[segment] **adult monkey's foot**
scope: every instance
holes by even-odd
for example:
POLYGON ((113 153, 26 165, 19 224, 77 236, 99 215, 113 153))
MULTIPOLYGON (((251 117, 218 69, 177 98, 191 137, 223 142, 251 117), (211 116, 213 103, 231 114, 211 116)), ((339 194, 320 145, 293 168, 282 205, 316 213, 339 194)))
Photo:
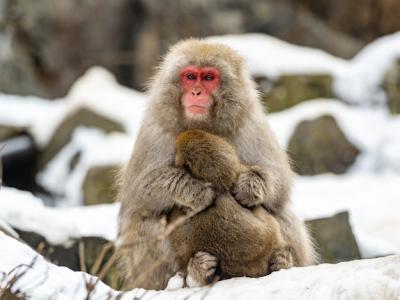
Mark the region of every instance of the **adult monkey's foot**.
POLYGON ((294 266, 293 255, 292 253, 293 251, 291 247, 283 247, 281 248, 276 250, 272 255, 269 261, 269 268, 268 273, 270 273, 278 271, 282 269, 288 269, 294 266))
POLYGON ((216 270, 218 263, 218 259, 214 256, 206 252, 197 252, 190 260, 188 264, 187 271, 186 283, 188 287, 200 287, 215 282, 220 278, 216 274, 216 270))

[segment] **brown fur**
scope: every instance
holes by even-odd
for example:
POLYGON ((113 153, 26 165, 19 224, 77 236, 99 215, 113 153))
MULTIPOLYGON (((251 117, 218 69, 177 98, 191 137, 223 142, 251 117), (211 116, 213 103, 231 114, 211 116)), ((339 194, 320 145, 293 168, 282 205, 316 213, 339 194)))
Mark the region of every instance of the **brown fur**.
POLYGON ((121 202, 119 236, 121 255, 120 265, 126 279, 126 288, 141 287, 151 289, 163 289, 169 278, 181 268, 174 249, 168 239, 155 243, 154 238, 163 231, 162 216, 176 206, 198 210, 209 206, 217 196, 210 183, 193 177, 186 169, 174 167, 175 155, 175 139, 178 134, 188 129, 203 129, 224 138, 234 147, 241 162, 246 165, 257 166, 258 170, 252 170, 239 175, 232 191, 237 202, 249 207, 262 205, 273 213, 280 226, 283 238, 293 250, 294 266, 312 265, 314 258, 313 248, 303 223, 292 213, 288 204, 292 173, 285 153, 280 149, 274 136, 268 125, 254 84, 244 66, 242 58, 234 51, 226 46, 208 43, 201 40, 192 39, 181 42, 171 48, 160 67, 149 88, 150 102, 129 163, 121 177, 121 186, 118 198, 121 202), (182 92, 179 83, 179 69, 188 65, 217 67, 221 75, 221 86, 213 96, 214 103, 208 118, 200 121, 189 120, 184 116, 180 101, 182 92))
MULTIPOLYGON (((241 164, 232 146, 222 138, 198 129, 185 131, 177 136, 176 143, 176 165, 180 167, 187 167, 194 177, 212 183, 213 187, 220 193, 214 204, 194 217, 190 218, 184 225, 178 227, 170 236, 171 242, 183 266, 188 264, 190 258, 198 252, 208 252, 217 258, 222 274, 222 279, 234 276, 244 276, 255 277, 266 275, 269 271, 269 262, 273 260, 279 249, 284 248, 284 243, 279 230, 279 225, 273 216, 260 206, 249 209, 243 207, 230 195, 229 191, 237 180, 240 173, 246 172, 251 168, 241 164)), ((282 267, 290 267, 291 259, 282 267)), ((175 208, 172 219, 176 216, 177 212, 175 208)))
POLYGON ((246 166, 242 165, 233 147, 222 138, 202 130, 194 129, 185 131, 177 136, 176 143, 176 148, 175 165, 178 167, 187 167, 190 171, 192 175, 196 178, 212 183, 214 188, 220 192, 226 192, 231 188, 238 178, 239 174, 249 170, 246 166))

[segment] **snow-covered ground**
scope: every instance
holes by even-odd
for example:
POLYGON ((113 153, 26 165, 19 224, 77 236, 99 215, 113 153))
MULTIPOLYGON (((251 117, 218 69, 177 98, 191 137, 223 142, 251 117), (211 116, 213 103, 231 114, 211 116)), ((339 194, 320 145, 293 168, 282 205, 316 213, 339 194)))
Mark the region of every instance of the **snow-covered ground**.
POLYGON ((32 231, 42 235, 52 244, 62 244, 67 245, 72 239, 76 239, 83 236, 94 236, 103 237, 109 240, 114 240, 117 232, 117 217, 119 208, 119 204, 108 204, 84 207, 56 208, 46 207, 41 200, 34 196, 29 192, 21 191, 11 188, 4 187, 0 189, 0 219, 12 226, 21 230, 32 231))
MULTIPOLYGON (((293 268, 289 270, 282 270, 265 277, 255 279, 245 278, 237 278, 219 282, 212 286, 192 289, 186 288, 173 291, 145 291, 141 289, 132 290, 122 295, 118 292, 108 287, 102 282, 98 282, 91 294, 91 299, 119 299, 213 299, 305 299, 400 299, 400 255, 376 259, 347 262, 334 265, 325 264, 317 266, 302 268, 293 268)), ((42 257, 37 255, 31 248, 0 232, 0 270, 6 273, 9 280, 14 275, 26 271, 24 275, 17 281, 12 290, 19 290, 27 295, 31 299, 86 299, 87 291, 85 283, 90 281, 94 282, 95 278, 81 272, 74 272, 64 267, 60 267, 50 264, 42 257), (24 267, 14 269, 22 264, 30 265, 34 262, 32 268, 24 267)), ((8 280, 3 280, 0 287, 6 284, 8 280)))
MULTIPOLYGON (((379 176, 367 174, 341 176, 333 175, 322 175, 311 177, 296 177, 292 198, 295 210, 302 219, 310 219, 331 216, 337 212, 350 211, 350 221, 363 258, 400 253, 400 220, 398 212, 400 208, 400 189, 396 188, 400 179, 400 175, 387 175, 379 176)), ((97 236, 112 240, 116 240, 117 226, 118 204, 108 204, 85 207, 55 208, 45 207, 42 201, 28 192, 19 191, 12 188, 3 187, 0 191, 0 219, 18 229, 37 232, 53 244, 68 244, 72 239, 84 236, 97 236)))
MULTIPOLYGON (((20 290, 24 294, 28 295, 29 299, 54 299, 59 300, 84 299, 87 294, 85 283, 92 278, 90 275, 80 272, 74 272, 65 267, 59 267, 48 262, 41 256, 36 253, 28 246, 0 232, 0 269, 3 274, 0 278, 0 289, 6 286, 7 282, 14 276, 26 272, 26 275, 22 276, 17 282, 12 291, 20 290), (33 263, 32 268, 28 267, 33 263)), ((110 293, 116 295, 117 293, 100 281, 96 286, 96 288, 92 295, 93 299, 108 299, 104 296, 110 293)))
POLYGON ((400 191, 399 187, 400 179, 400 174, 375 175, 371 174, 344 175, 340 176, 328 174, 311 177, 303 177, 297 176, 292 194, 295 211, 304 219, 311 219, 331 216, 342 211, 348 211, 350 215, 350 222, 363 258, 373 257, 397 253, 400 254, 400 191))

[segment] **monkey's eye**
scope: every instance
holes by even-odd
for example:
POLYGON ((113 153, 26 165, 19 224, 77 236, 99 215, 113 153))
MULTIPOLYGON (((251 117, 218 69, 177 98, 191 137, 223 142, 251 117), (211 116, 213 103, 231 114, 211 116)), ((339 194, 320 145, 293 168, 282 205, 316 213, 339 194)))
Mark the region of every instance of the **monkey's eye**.
POLYGON ((196 76, 194 74, 190 73, 186 76, 187 78, 187 79, 191 80, 195 80, 196 78, 196 76))
POLYGON ((204 80, 210 81, 214 79, 214 76, 211 74, 206 74, 204 78, 204 80))

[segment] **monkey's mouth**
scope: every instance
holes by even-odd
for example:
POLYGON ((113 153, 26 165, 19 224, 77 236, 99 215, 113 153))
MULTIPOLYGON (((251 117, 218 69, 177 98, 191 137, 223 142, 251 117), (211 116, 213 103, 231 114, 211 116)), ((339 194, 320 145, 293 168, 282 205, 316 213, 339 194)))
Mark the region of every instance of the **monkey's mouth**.
POLYGON ((191 105, 190 106, 186 106, 185 109, 186 112, 191 114, 194 115, 203 115, 208 113, 209 111, 209 106, 191 105))

